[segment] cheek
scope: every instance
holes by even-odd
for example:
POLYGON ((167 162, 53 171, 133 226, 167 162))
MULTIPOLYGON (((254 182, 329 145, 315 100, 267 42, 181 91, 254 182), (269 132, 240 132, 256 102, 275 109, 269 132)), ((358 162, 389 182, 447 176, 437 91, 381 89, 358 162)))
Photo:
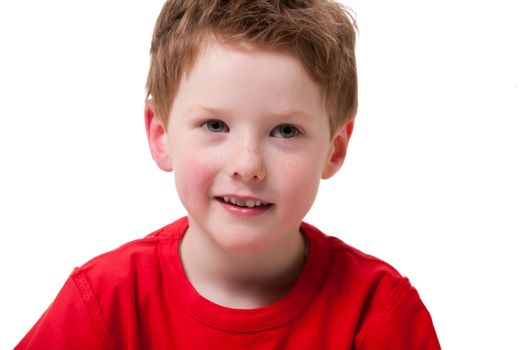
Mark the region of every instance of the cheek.
POLYGON ((314 202, 318 189, 320 181, 320 162, 312 162, 312 158, 303 158, 289 162, 287 166, 283 168, 283 176, 281 184, 281 198, 287 202, 290 209, 294 216, 298 216, 302 219, 306 214, 314 202))
POLYGON ((185 206, 192 205, 201 198, 203 194, 207 195, 210 188, 217 169, 216 164, 213 159, 211 159, 202 155, 197 152, 185 152, 187 153, 177 155, 175 164, 174 165, 174 172, 176 188, 180 198, 185 206))

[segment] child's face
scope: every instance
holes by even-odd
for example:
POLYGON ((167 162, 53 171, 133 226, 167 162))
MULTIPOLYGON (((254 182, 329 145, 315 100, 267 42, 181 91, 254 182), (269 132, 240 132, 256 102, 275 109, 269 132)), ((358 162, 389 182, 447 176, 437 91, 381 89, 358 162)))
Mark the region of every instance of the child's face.
POLYGON ((328 118, 320 88, 308 75, 299 60, 292 55, 277 51, 261 49, 246 43, 233 46, 212 42, 198 58, 193 68, 182 80, 169 117, 169 122, 165 135, 155 116, 152 122, 162 136, 156 139, 148 129, 151 150, 163 154, 154 158, 162 169, 174 172, 177 191, 190 219, 189 233, 196 230, 229 251, 256 251, 285 240, 288 235, 298 232, 299 225, 313 203, 321 178, 327 178, 335 173, 343 161, 348 139, 344 132, 337 133, 331 140, 328 118))

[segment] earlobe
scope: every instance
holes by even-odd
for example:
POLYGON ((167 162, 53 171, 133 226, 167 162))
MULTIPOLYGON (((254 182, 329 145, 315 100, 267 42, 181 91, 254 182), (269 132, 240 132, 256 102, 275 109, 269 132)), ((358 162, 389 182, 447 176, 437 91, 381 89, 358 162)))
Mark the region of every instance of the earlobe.
POLYGON ((324 170, 322 176, 323 179, 327 179, 334 175, 338 171, 342 165, 345 159, 347 151, 348 144, 353 130, 354 121, 352 120, 341 127, 334 135, 331 142, 331 150, 324 170))
POLYGON ((160 118, 155 114, 154 107, 154 103, 152 99, 150 99, 145 102, 144 117, 146 130, 150 151, 153 158, 159 168, 167 172, 171 172, 173 169, 168 150, 167 137, 167 133, 160 118))

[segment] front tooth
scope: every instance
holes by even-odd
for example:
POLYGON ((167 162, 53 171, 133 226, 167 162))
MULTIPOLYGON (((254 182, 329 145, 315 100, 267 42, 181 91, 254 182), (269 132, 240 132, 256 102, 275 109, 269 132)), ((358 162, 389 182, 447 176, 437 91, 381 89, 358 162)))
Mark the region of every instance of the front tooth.
POLYGON ((235 205, 238 206, 244 206, 244 202, 243 201, 238 199, 230 198, 230 202, 235 205))
POLYGON ((260 201, 255 201, 255 206, 260 206, 262 202, 260 201))
POLYGON ((249 208, 253 208, 255 205, 255 201, 251 200, 247 200, 249 201, 246 201, 246 206, 251 207, 249 208))

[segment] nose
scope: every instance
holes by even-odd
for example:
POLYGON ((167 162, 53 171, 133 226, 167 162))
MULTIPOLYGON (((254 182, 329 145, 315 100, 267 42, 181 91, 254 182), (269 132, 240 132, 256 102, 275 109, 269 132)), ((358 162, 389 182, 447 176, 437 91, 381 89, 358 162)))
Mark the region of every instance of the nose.
POLYGON ((250 140, 242 141, 244 140, 238 140, 233 146, 230 170, 230 175, 235 178, 248 182, 259 182, 266 178, 266 171, 263 153, 260 145, 258 145, 256 141, 250 140))

